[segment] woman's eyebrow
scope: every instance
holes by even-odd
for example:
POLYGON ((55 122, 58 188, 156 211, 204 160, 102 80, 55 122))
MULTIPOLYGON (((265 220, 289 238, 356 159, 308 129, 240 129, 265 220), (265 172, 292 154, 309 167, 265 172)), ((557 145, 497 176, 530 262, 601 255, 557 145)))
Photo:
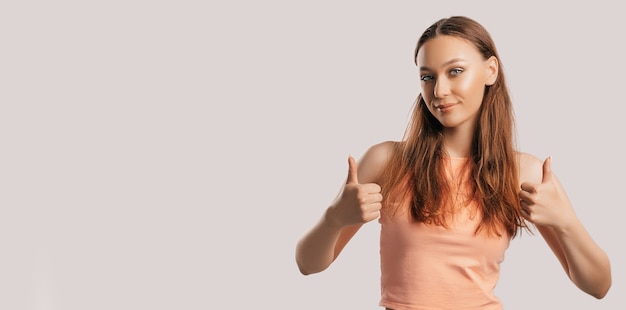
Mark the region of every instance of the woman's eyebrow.
MULTIPOLYGON (((444 67, 457 62, 461 62, 465 60, 461 58, 454 58, 452 59, 447 61, 442 64, 441 67, 444 67)), ((431 69, 425 66, 420 66, 419 69, 421 71, 430 71, 431 69)))

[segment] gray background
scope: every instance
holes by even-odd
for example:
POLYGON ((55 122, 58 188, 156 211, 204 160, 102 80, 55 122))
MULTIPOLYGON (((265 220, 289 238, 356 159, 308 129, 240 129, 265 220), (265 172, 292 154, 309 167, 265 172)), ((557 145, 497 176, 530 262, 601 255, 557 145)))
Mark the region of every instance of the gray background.
POLYGON ((626 23, 618 2, 596 1, 557 4, 547 1, 507 3, 496 1, 421 2, 415 1, 159 1, 2 1, 0 14, 0 309, 379 309, 378 223, 367 224, 326 272, 306 277, 299 274, 293 257, 296 240, 317 221, 346 178, 348 154, 360 157, 372 143, 400 139, 420 84, 411 57, 416 39, 427 26, 441 17, 464 14, 481 22, 496 40, 514 101, 521 149, 542 158, 553 155, 553 168, 566 188, 582 221, 611 259, 614 282, 607 298, 598 301, 575 288, 540 237, 526 235, 511 242, 497 289, 506 309, 618 309, 624 304, 623 177, 626 173, 623 155, 624 54, 623 33, 626 23))

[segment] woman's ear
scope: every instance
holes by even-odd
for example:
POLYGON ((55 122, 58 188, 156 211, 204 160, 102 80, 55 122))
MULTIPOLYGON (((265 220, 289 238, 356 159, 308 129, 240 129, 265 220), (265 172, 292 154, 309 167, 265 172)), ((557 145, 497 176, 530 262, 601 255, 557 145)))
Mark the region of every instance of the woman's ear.
POLYGON ((485 85, 489 86, 493 85, 496 81, 498 76, 499 69, 499 64, 498 60, 495 56, 491 56, 486 62, 486 68, 487 72, 485 85))

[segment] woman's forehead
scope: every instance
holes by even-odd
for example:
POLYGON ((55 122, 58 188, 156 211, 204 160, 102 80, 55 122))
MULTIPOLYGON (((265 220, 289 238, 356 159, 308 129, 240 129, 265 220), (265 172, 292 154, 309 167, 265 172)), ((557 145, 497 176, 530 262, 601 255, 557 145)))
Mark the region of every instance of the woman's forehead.
POLYGON ((471 42, 459 37, 447 35, 439 35, 425 42, 418 51, 416 61, 419 67, 424 67, 434 69, 451 62, 455 60, 460 62, 460 60, 470 62, 482 60, 482 57, 478 50, 471 42))

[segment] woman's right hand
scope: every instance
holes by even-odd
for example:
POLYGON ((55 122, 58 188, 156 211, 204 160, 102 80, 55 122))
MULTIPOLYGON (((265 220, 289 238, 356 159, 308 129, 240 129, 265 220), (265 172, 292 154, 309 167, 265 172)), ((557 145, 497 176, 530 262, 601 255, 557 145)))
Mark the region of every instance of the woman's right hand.
POLYGON ((330 205, 326 208, 323 216, 317 224, 299 240, 296 249, 296 261, 302 274, 310 274, 323 271, 335 260, 349 241, 364 223, 371 221, 379 217, 382 201, 381 188, 378 184, 366 182, 376 182, 385 166, 393 146, 393 142, 384 142, 370 148, 364 155, 360 165, 361 180, 366 183, 360 184, 357 169, 357 164, 354 158, 348 157, 349 170, 347 180, 341 191, 330 205))
POLYGON ((380 210, 382 206, 382 200, 381 187, 375 183, 360 184, 358 178, 358 167, 354 158, 351 155, 348 159, 349 168, 347 180, 341 194, 335 202, 330 207, 328 211, 329 220, 340 227, 362 224, 378 218, 380 214, 380 210))

